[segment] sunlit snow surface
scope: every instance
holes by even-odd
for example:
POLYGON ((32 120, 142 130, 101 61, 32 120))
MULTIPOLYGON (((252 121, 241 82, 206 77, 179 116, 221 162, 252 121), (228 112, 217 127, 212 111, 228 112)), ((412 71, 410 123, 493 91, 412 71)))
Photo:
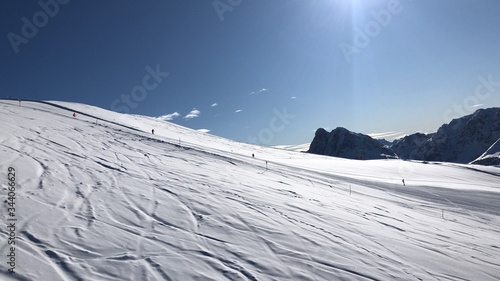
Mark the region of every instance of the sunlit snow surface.
POLYGON ((7 167, 17 168, 17 262, 15 275, 7 273, 7 229, 1 226, 0 241, 0 280, 418 280, 500 280, 500 168, 439 163, 423 163, 395 160, 358 161, 341 159, 242 144, 198 132, 152 118, 119 114, 86 105, 56 102, 60 107, 41 103, 0 100, 0 159, 2 224, 6 224, 7 167))

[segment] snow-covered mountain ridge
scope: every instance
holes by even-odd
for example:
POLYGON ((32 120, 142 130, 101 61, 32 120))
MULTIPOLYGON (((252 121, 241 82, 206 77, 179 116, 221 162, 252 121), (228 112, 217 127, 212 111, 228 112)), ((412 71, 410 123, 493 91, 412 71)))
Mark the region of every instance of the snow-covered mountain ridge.
MULTIPOLYGON (((0 280, 340 280, 496 280, 500 273, 500 242, 499 169, 473 165, 443 164, 426 164, 395 159, 389 160, 358 161, 242 144, 148 117, 120 114, 87 105, 59 102, 40 103, 36 102, 0 100, 0 173, 5 180, 9 166, 16 169, 16 184, 15 274, 7 273, 12 265, 7 263, 9 231, 4 227, 0 229, 0 280)), ((8 187, 7 180, 0 181, 3 214, 8 187)))
POLYGON ((436 133, 428 134, 416 133, 394 141, 392 145, 388 146, 365 135, 353 133, 342 128, 344 132, 343 136, 338 134, 339 127, 329 134, 322 129, 318 129, 308 152, 325 155, 329 155, 351 159, 381 159, 394 155, 402 159, 458 163, 471 163, 489 165, 495 165, 499 160, 490 155, 494 161, 475 161, 489 149, 500 137, 500 108, 491 108, 487 109, 480 109, 470 115, 455 119, 448 124, 442 125, 436 133), (351 153, 337 153, 337 151, 349 150, 351 153), (357 155, 371 155, 371 156, 363 158, 357 155))
MULTIPOLYGON (((472 114, 460 118, 454 119, 448 124, 442 125, 435 134, 431 135, 429 139, 414 147, 410 153, 408 159, 431 161, 435 161, 461 163, 468 163, 475 160, 500 138, 500 108, 490 108, 486 109, 480 109, 472 114)), ((394 150, 399 155, 397 149, 394 150)))

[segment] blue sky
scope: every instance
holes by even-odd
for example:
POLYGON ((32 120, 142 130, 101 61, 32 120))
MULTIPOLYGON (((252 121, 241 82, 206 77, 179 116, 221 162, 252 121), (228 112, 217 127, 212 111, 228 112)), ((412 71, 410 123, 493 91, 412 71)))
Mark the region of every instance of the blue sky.
POLYGON ((157 117, 162 116, 173 118, 172 122, 195 129, 209 130, 213 134, 241 141, 267 145, 308 143, 318 127, 330 129, 340 126, 366 134, 378 133, 390 139, 406 133, 435 131, 439 126, 453 118, 472 113, 476 108, 500 106, 500 39, 498 35, 500 0, 467 1, 445 0, 438 1, 384 0, 305 0, 125 1, 41 0, 37 1, 3 1, 0 10, 1 22, 0 59, 1 63, 0 92, 2 97, 80 102, 118 111, 157 117))

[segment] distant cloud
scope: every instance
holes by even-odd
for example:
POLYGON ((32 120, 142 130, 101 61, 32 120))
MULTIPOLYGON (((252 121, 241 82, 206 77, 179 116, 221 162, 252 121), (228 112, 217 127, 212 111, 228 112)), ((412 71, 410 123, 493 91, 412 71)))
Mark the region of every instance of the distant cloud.
POLYGON ((234 112, 237 113, 242 112, 244 110, 238 109, 234 112))
POLYGON ((473 105, 473 107, 480 107, 484 105, 482 104, 477 104, 473 105))
POLYGON ((218 105, 218 103, 214 103, 210 106, 213 107, 219 106, 218 105))
POLYGON ((199 116, 201 113, 200 111, 195 108, 194 108, 190 111, 189 115, 188 113, 185 117, 182 118, 187 119, 191 119, 199 117, 199 116))
POLYGON ((407 135, 401 132, 396 132, 392 131, 390 132, 377 133, 373 133, 367 134, 371 137, 375 139, 386 138, 392 139, 396 139, 401 137, 405 137, 403 136, 407 135))
POLYGON ((260 90, 251 92, 249 95, 253 95, 255 94, 264 92, 269 91, 269 89, 263 88, 261 89, 260 90))
MULTIPOLYGON (((398 134, 400 135, 395 135, 389 138, 386 138, 390 140, 395 140, 400 139, 409 135, 410 134, 402 133, 398 134)), ((423 134, 427 134, 429 133, 425 133, 423 134)))
POLYGON ((212 130, 206 129, 199 129, 196 131, 203 133, 207 133, 211 131, 212 130))
POLYGON ((292 95, 291 99, 297 99, 297 97, 293 96, 292 95))
POLYGON ((170 121, 180 116, 181 115, 177 112, 174 112, 174 113, 163 115, 156 118, 164 121, 170 121))

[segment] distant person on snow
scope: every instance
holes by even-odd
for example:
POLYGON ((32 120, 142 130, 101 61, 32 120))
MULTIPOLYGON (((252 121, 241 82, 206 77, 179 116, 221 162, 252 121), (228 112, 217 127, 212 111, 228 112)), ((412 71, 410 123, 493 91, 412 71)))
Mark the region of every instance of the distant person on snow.
POLYGON ((71 116, 76 117, 76 113, 72 113, 74 114, 71 116))
POLYGON ((252 156, 254 159, 254 154, 252 152, 252 156))
POLYGON ((403 178, 402 180, 403 186, 405 186, 405 182, 403 178))
POLYGON ((152 129, 152 133, 154 136, 154 129, 152 129))

